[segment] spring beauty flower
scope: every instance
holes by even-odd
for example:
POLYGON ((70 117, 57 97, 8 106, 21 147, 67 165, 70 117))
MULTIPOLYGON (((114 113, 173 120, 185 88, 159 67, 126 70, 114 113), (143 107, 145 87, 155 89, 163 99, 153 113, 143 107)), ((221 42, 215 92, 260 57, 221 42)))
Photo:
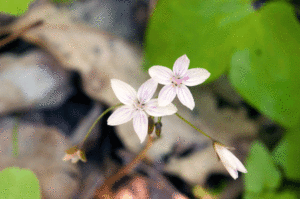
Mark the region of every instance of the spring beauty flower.
POLYGON ((107 124, 113 126, 125 123, 133 119, 133 125, 134 129, 142 143, 145 139, 148 131, 148 118, 147 114, 156 117, 160 117, 173 114, 177 112, 177 108, 173 104, 169 104, 163 107, 158 106, 158 99, 151 99, 153 96, 158 85, 157 81, 150 79, 141 85, 137 92, 131 86, 124 82, 116 79, 112 79, 111 82, 112 88, 116 96, 124 105, 118 108, 107 120, 107 124))
POLYGON ((72 163, 76 163, 80 160, 84 162, 88 161, 87 160, 85 154, 82 150, 78 149, 76 145, 75 147, 69 148, 71 149, 66 150, 66 154, 63 159, 65 161, 71 160, 72 163))
POLYGON ((237 157, 232 154, 228 149, 226 149, 228 148, 217 142, 214 142, 213 146, 219 158, 231 176, 235 179, 239 178, 238 177, 238 171, 242 172, 243 173, 247 173, 247 170, 237 157))
POLYGON ((167 67, 161 66, 152 66, 149 70, 149 75, 155 80, 159 83, 165 85, 161 90, 159 94, 158 99, 159 106, 165 106, 172 102, 177 95, 181 103, 191 109, 192 111, 195 106, 195 103, 192 95, 190 91, 186 86, 195 86, 200 84, 204 82, 210 75, 210 74, 207 70, 202 68, 198 68, 188 69, 190 62, 187 55, 183 55, 176 60, 173 66, 173 71, 167 67))

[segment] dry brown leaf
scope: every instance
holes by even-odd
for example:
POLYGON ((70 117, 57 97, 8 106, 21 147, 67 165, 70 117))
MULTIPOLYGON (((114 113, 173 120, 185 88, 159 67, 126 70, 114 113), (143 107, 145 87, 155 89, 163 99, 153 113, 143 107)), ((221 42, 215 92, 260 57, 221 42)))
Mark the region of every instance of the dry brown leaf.
POLYGON ((51 57, 41 50, 35 50, 21 56, 17 56, 12 54, 2 54, 0 57, 0 81, 1 85, 0 92, 0 114, 3 114, 22 109, 27 109, 31 107, 40 107, 47 108, 56 106, 63 102, 71 91, 69 85, 70 76, 66 71, 59 68, 57 63, 51 57))
POLYGON ((17 32, 24 27, 34 23, 37 21, 42 21, 42 25, 31 29, 25 32, 22 36, 23 39, 47 49, 49 53, 53 55, 66 69, 79 71, 83 80, 84 89, 89 96, 97 100, 104 100, 111 105, 118 102, 113 93, 110 87, 110 79, 115 78, 119 79, 135 86, 141 83, 145 78, 141 71, 140 65, 142 58, 141 53, 136 52, 136 48, 130 45, 121 39, 110 35, 103 31, 100 31, 83 24, 72 16, 69 10, 61 8, 59 9, 50 4, 42 4, 32 8, 22 17, 17 20, 9 29, 13 32, 17 32))

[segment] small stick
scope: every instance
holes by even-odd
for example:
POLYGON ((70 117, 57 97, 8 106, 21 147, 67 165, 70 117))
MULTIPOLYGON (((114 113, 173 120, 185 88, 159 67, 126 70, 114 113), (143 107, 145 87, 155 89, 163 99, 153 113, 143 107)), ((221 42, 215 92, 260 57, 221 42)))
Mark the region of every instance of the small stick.
POLYGON ((0 48, 4 47, 4 46, 13 41, 19 37, 27 31, 35 27, 39 26, 43 24, 43 21, 41 20, 39 20, 35 22, 24 27, 17 31, 12 33, 7 37, 0 41, 0 48))
POLYGON ((119 170, 116 174, 110 177, 106 180, 105 181, 101 187, 96 190, 95 198, 98 199, 111 199, 113 198, 113 194, 111 190, 112 187, 114 183, 122 178, 126 175, 133 169, 143 160, 146 155, 147 152, 152 145, 153 143, 153 137, 149 136, 148 142, 147 143, 143 150, 128 164, 124 167, 119 170))

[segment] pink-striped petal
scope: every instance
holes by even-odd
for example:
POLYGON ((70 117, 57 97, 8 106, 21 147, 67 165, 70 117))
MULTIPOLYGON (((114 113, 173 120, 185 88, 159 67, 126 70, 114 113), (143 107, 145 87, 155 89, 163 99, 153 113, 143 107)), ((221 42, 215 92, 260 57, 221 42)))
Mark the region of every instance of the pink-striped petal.
POLYGON ((120 80, 116 79, 112 79, 111 82, 112 88, 116 96, 123 104, 130 105, 134 104, 137 100, 137 94, 134 88, 133 88, 128 84, 120 80))
POLYGON ((190 91, 186 86, 182 84, 182 85, 179 86, 181 87, 176 87, 176 91, 178 98, 182 104, 189 108, 189 109, 193 110, 195 106, 195 103, 192 95, 190 91))
POLYGON ((184 55, 180 57, 175 61, 175 62, 173 66, 173 71, 175 75, 175 76, 179 77, 183 77, 187 71, 189 67, 190 61, 187 56, 188 55, 184 55))
POLYGON ((171 85, 167 85, 162 88, 159 94, 158 98, 158 102, 159 106, 165 106, 169 104, 173 101, 176 96, 176 89, 173 85, 172 83, 171 85))
POLYGON ((151 78, 141 85, 141 86, 138 90, 137 97, 140 103, 143 104, 144 104, 150 100, 153 96, 157 88, 158 84, 155 80, 151 78))
POLYGON ((156 81, 161 84, 166 85, 171 84, 172 82, 173 73, 172 70, 166 67, 162 66, 152 66, 148 71, 150 76, 156 81))
POLYGON ((187 70, 186 75, 184 76, 188 77, 183 83, 188 86, 194 86, 198 85, 202 83, 207 79, 209 78, 210 74, 206 69, 202 68, 193 68, 195 69, 191 69, 187 70))
POLYGON ((115 111, 114 111, 110 117, 108 118, 107 123, 108 125, 113 126, 122 124, 127 122, 131 120, 134 114, 135 110, 136 109, 132 106, 125 105, 120 107, 115 111))
POLYGON ((163 116, 175 114, 177 112, 177 108, 171 103, 166 106, 158 106, 158 99, 152 99, 145 105, 144 110, 150 115, 156 117, 161 117, 163 116))
POLYGON ((133 125, 134 129, 137 134, 139 138, 141 143, 145 140, 148 132, 148 118, 145 112, 141 110, 137 110, 139 111, 136 111, 133 117, 133 125))

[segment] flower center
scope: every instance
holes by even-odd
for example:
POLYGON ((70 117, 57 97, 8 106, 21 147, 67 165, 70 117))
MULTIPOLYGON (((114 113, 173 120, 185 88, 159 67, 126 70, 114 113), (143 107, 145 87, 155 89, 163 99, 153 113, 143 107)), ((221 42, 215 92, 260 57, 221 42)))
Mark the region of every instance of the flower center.
POLYGON ((176 77, 172 77, 172 82, 174 86, 178 86, 182 84, 182 82, 188 80, 189 78, 190 77, 186 76, 182 78, 176 77))
POLYGON ((135 103, 135 108, 138 110, 143 110, 145 104, 141 103, 142 102, 139 102, 135 103))

